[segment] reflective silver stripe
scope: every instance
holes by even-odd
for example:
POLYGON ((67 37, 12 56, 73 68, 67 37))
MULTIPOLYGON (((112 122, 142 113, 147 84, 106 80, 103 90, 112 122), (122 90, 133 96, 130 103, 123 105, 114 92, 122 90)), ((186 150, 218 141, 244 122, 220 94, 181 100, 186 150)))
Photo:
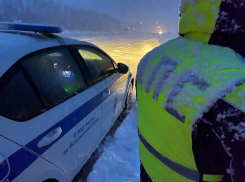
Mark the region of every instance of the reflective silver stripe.
POLYGON ((165 165, 171 169, 172 170, 186 178, 197 182, 200 180, 200 175, 198 171, 192 170, 174 162, 165 157, 152 147, 146 140, 142 135, 138 129, 138 134, 140 139, 143 144, 148 150, 152 155, 153 155, 165 165))
POLYGON ((138 65, 137 72, 137 74, 136 79, 139 84, 142 84, 143 82, 143 74, 145 69, 147 65, 147 63, 149 60, 154 51, 151 51, 147 53, 143 58, 138 65))
POLYGON ((155 89, 155 94, 154 94, 157 101, 158 94, 159 95, 162 88, 164 84, 167 79, 171 74, 173 72, 177 65, 177 63, 167 56, 164 56, 157 64, 154 69, 148 80, 147 84, 146 85, 146 89, 145 89, 148 94, 150 90, 155 79, 159 73, 163 73, 163 77, 162 75, 161 80, 157 85, 155 89))
POLYGON ((184 88, 185 84, 189 82, 197 87, 201 90, 204 91, 209 87, 209 83, 208 83, 203 79, 190 72, 187 72, 181 76, 179 81, 177 83, 173 88, 170 93, 168 97, 167 103, 165 107, 165 110, 182 122, 184 123, 186 118, 185 115, 184 115, 175 109, 173 107, 174 101, 178 95, 180 91, 184 88))
POLYGON ((158 96, 159 96, 162 89, 165 84, 166 81, 172 73, 176 68, 177 66, 177 61, 176 63, 173 59, 172 61, 169 57, 170 62, 169 60, 168 65, 168 67, 165 67, 162 72, 163 73, 162 77, 161 77, 159 82, 157 84, 155 88, 155 91, 153 97, 155 100, 156 102, 158 98, 158 96))

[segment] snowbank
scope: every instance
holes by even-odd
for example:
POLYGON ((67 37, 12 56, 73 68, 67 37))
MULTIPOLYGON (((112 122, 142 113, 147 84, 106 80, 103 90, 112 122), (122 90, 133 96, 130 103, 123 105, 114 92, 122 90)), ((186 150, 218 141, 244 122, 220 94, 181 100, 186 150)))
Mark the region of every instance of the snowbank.
POLYGON ((100 150, 104 151, 94 166, 92 171, 87 179, 88 182, 128 182, 126 181, 135 182, 140 182, 140 161, 138 151, 138 146, 137 115, 137 104, 135 103, 130 113, 123 122, 120 127, 116 132, 113 138, 109 137, 106 138, 107 141, 104 146, 101 146, 100 150))

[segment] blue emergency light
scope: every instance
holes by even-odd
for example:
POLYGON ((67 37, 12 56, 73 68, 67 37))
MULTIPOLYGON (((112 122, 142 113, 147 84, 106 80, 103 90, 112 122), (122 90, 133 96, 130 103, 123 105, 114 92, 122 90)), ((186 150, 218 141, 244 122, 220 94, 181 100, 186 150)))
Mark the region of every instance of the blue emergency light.
POLYGON ((14 23, 16 22, 0 22, 0 29, 5 30, 11 30, 24 31, 28 31, 44 33, 63 33, 63 29, 62 27, 54 26, 45 25, 37 24, 19 23, 20 22, 14 23))

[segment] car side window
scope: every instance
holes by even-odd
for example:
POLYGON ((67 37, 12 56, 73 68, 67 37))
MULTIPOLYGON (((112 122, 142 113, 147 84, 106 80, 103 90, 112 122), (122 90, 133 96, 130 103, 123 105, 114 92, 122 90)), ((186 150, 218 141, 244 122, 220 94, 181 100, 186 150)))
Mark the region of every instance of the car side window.
POLYGON ((77 49, 80 54, 85 61, 89 68, 96 82, 114 73, 114 67, 111 59, 100 51, 90 47, 80 46, 77 49))
POLYGON ((76 62, 74 58, 70 52, 67 48, 56 48, 58 49, 49 50, 43 51, 45 52, 38 53, 28 58, 22 63, 25 69, 33 81, 40 93, 46 105, 47 106, 51 106, 57 104, 67 98, 81 90, 86 88, 86 83, 81 71, 76 62))
POLYGON ((22 71, 19 71, 8 83, 0 92, 0 114, 5 117, 15 120, 26 120, 33 116, 38 114, 43 109, 42 105, 40 101, 26 77, 22 71))

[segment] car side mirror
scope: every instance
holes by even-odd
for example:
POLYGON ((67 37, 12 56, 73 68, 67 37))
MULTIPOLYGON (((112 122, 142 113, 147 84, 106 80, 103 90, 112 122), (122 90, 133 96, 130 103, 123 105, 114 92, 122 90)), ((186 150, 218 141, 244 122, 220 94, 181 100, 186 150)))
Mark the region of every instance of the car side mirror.
POLYGON ((119 63, 117 64, 118 68, 118 72, 124 74, 128 73, 129 69, 130 68, 126 65, 122 63, 119 63))

